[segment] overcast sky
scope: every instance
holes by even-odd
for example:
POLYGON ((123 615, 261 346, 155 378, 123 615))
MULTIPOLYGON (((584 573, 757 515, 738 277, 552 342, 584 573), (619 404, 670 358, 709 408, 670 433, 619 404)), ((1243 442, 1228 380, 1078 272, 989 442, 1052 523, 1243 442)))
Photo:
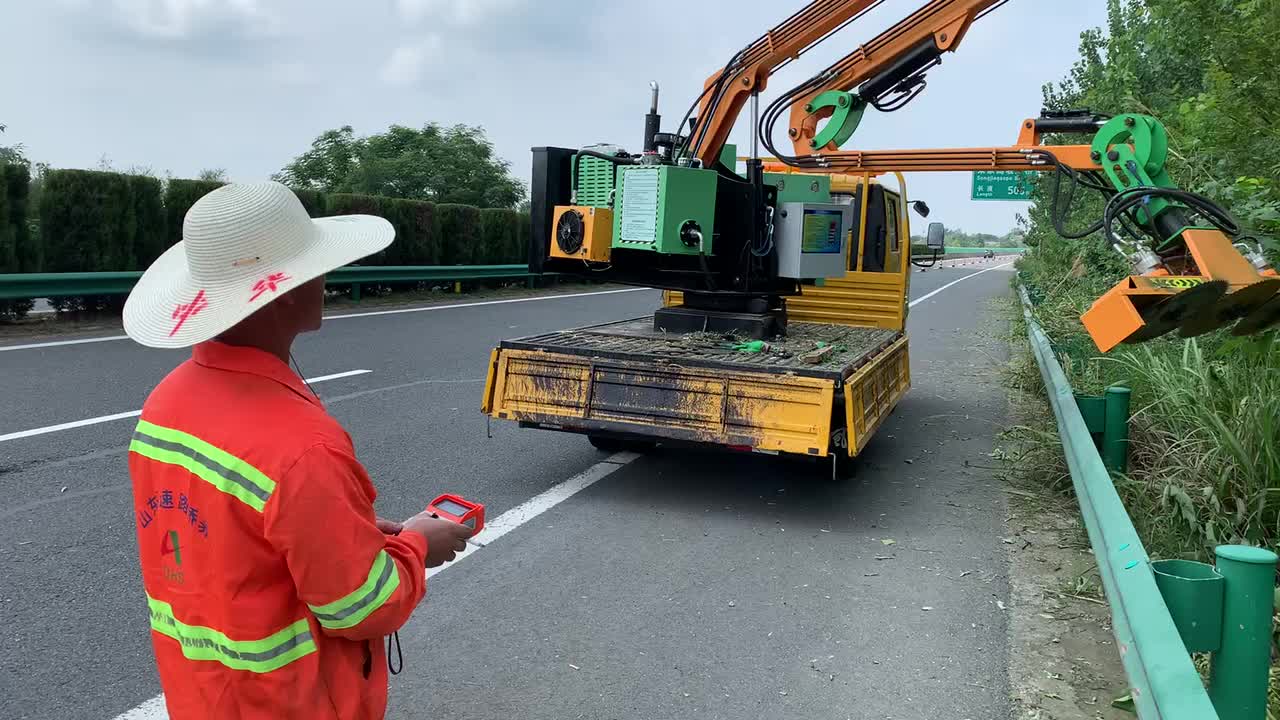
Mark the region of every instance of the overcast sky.
MULTIPOLYGON (((276 172, 324 130, 350 123, 361 134, 377 133, 392 124, 415 126, 431 121, 482 125, 518 177, 528 180, 530 146, 612 142, 638 152, 651 79, 662 83, 665 129, 672 129, 707 77, 743 45, 806 3, 795 0, 616 0, 607 3, 582 0, 230 0, 0 0, 0 123, 10 126, 0 144, 23 143, 30 158, 58 167, 97 167, 104 154, 115 168, 146 167, 188 178, 205 168, 225 168, 234 180, 256 180, 276 172)), ((1013 143, 1021 119, 1039 114, 1042 84, 1063 77, 1076 55, 1079 32, 1105 20, 1105 0, 1013 0, 974 26, 959 51, 930 73, 928 91, 906 110, 890 115, 870 114, 846 149, 987 146, 1013 143)), ((971 231, 1002 233, 1011 228, 1021 203, 969 202, 970 177, 959 175, 908 176, 911 197, 929 200, 936 220, 971 231)), ((786 90, 916 9, 924 0, 887 0, 880 8, 770 80, 771 92, 786 90)), ((733 137, 745 150, 749 131, 744 120, 733 137)))

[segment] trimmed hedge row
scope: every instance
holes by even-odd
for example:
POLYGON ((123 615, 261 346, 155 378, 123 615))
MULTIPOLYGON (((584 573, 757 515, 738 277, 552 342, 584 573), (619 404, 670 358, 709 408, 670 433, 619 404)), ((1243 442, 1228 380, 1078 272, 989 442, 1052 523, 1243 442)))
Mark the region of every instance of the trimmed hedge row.
MULTIPOLYGON (((30 185, 30 176, 27 166, 5 164, 0 166, 0 273, 38 272, 42 262, 39 245, 31 241, 30 223, 28 202, 30 185)), ((0 319, 20 318, 32 308, 32 300, 0 300, 0 319)))
POLYGON ((163 200, 165 211, 165 227, 166 249, 182 237, 182 226, 187 212, 195 202, 206 194, 222 186, 221 182, 184 179, 172 179, 167 183, 163 200))
MULTIPOLYGON (((220 182, 174 179, 163 185, 155 178, 85 170, 57 170, 47 172, 39 208, 45 272, 142 270, 181 237, 183 220, 190 207, 203 195, 221 186, 220 182)), ((361 262, 367 265, 513 264, 525 262, 529 222, 526 214, 504 209, 486 209, 375 196, 347 194, 325 194, 309 190, 294 191, 313 218, 357 213, 384 217, 396 227, 397 239, 387 250, 361 262)), ((10 244, 0 235, 0 267, 9 267, 3 255, 10 244)), ((28 271, 25 265, 15 264, 15 271, 28 271)), ((25 187, 26 179, 15 182, 25 187)))
POLYGON ((37 272, 42 267, 38 244, 31 242, 28 201, 30 178, 28 169, 23 165, 0 165, 0 273, 37 272))
POLYGON ((147 266, 167 248, 164 209, 161 199, 161 182, 155 178, 103 172, 74 170, 51 172, 47 175, 38 210, 41 223, 42 269, 49 272, 131 269, 147 266))

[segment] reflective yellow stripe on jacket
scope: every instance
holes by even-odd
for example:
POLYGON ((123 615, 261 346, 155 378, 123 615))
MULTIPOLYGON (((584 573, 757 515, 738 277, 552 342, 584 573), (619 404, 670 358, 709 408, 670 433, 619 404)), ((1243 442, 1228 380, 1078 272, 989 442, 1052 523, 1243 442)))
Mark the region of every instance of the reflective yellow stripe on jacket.
POLYGON ((180 466, 217 489, 234 497, 261 513, 277 484, 251 464, 207 442, 187 433, 141 420, 136 427, 130 446, 130 451, 159 462, 180 466))
POLYGON ((382 549, 376 556, 365 582, 353 592, 336 601, 320 606, 308 605, 322 626, 332 629, 343 629, 356 626, 381 606, 385 604, 399 585, 400 579, 396 564, 386 551, 382 549))
POLYGON ((221 631, 208 627, 188 624, 177 619, 170 604, 148 596, 151 629, 177 641, 181 646, 183 655, 190 660, 218 662, 229 668, 267 674, 317 650, 306 619, 300 619, 287 627, 262 639, 252 640, 233 640, 221 631))

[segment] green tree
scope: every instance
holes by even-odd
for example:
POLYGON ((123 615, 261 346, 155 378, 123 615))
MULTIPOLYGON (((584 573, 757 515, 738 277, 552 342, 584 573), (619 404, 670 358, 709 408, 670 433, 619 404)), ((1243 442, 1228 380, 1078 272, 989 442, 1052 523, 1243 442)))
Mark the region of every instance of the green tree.
MULTIPOLYGON (((12 146, 6 146, 0 145, 0 165, 17 164, 25 165, 29 163, 24 153, 23 145, 20 143, 12 146)), ((6 125, 0 123, 0 134, 8 130, 6 125)))
MULTIPOLYGON (((1280 234, 1280 148, 1276 128, 1280 120, 1280 39, 1280 0, 1108 0, 1108 27, 1085 32, 1080 40, 1080 57, 1062 82, 1045 87, 1045 106, 1056 109, 1086 106, 1107 113, 1138 112, 1154 115, 1164 123, 1170 135, 1169 171, 1177 184, 1221 202, 1254 233, 1266 237, 1280 234)), ((1054 240, 1048 213, 1048 185, 1042 179, 1030 220, 1033 241, 1054 240)), ((1075 211, 1082 221, 1100 216, 1102 206, 1090 196, 1075 211)), ((1102 241, 1096 236, 1087 240, 1089 253, 1102 241)))
POLYGON ((419 129, 394 125, 385 132, 359 138, 350 125, 327 131, 316 138, 309 149, 273 177, 291 187, 331 193, 374 195, 452 204, 507 208, 517 207, 526 197, 525 186, 510 175, 510 163, 495 156, 492 145, 482 128, 462 125, 447 127, 430 122, 419 129))
MULTIPOLYGON (((982 248, 988 247, 997 248, 1004 248, 1021 247, 1025 245, 1025 232, 1017 228, 999 236, 988 233, 968 233, 960 229, 947 227, 946 232, 946 243, 949 247, 982 248)), ((913 235, 912 244, 923 245, 927 241, 923 235, 913 235)))

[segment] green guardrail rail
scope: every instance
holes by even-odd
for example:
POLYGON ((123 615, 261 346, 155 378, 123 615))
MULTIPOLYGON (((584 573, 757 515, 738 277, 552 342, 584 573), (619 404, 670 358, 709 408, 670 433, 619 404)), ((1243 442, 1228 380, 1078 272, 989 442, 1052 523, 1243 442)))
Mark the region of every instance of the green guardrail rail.
MULTIPOLYGON (((526 265, 473 265, 469 266, 349 266, 340 268, 327 274, 326 285, 351 285, 353 299, 359 300, 361 284, 422 281, 455 282, 494 279, 527 279, 532 288, 538 277, 551 277, 531 273, 526 265)), ((138 271, 124 272, 95 272, 0 274, 0 299, 48 298, 89 295, 121 295, 129 293, 142 274, 138 271)))
POLYGON ((1109 470, 1123 472, 1127 437, 1128 391, 1117 387, 1104 398, 1077 398, 1055 355, 1050 340, 1033 316, 1031 299, 1020 288, 1028 334, 1057 423, 1073 485, 1112 614, 1112 626, 1138 716, 1144 720, 1262 720, 1266 718, 1277 556, 1269 550, 1244 546, 1221 546, 1216 549, 1216 566, 1182 559, 1151 561, 1116 490, 1109 470), (1191 659, 1190 652, 1212 652, 1207 690, 1191 659))
POLYGON ((1025 247, 984 247, 980 248, 952 247, 948 246, 946 249, 946 254, 979 254, 984 253, 989 250, 994 252, 997 255, 1018 255, 1025 254, 1029 249, 1025 247))

